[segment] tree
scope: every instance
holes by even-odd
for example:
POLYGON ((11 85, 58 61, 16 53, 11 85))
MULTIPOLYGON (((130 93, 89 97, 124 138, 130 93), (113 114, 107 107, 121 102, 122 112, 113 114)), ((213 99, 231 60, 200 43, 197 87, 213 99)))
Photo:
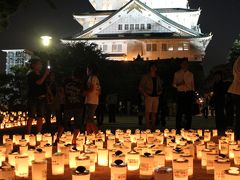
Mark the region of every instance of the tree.
MULTIPOLYGON (((1 0, 0 3, 0 31, 1 31, 7 27, 9 23, 9 19, 21 6, 25 7, 33 1, 34 0, 1 0)), ((49 5, 50 7, 55 8, 56 8, 52 0, 45 0, 49 5)))
POLYGON ((231 47, 227 60, 228 58, 228 61, 232 64, 234 64, 235 60, 240 56, 240 33, 234 42, 232 48, 231 47))

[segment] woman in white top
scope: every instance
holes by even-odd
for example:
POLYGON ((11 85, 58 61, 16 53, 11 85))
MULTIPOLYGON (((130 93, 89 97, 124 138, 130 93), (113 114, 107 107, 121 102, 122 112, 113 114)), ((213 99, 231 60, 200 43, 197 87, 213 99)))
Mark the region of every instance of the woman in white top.
POLYGON ((85 115, 86 129, 87 133, 97 133, 97 127, 94 122, 94 118, 95 112, 99 103, 99 98, 101 91, 100 83, 97 75, 96 66, 94 65, 88 65, 87 70, 87 74, 88 78, 87 83, 86 97, 85 102, 85 115))
MULTIPOLYGON (((234 79, 228 90, 228 93, 230 93, 233 106, 235 106, 235 111, 236 123, 235 128, 236 138, 240 138, 240 105, 240 55, 237 60, 235 62, 233 68, 233 73, 234 79)), ((234 115, 234 113, 230 113, 232 114, 233 117, 234 115)))

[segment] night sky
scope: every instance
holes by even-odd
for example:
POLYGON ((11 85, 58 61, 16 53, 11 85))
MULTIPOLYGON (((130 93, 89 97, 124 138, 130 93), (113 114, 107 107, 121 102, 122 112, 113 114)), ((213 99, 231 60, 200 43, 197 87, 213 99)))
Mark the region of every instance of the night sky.
MULTIPOLYGON (((41 47, 40 40, 40 36, 46 34, 51 35, 54 40, 53 45, 59 43, 58 39, 76 34, 81 31, 81 27, 72 17, 73 13, 88 11, 92 11, 93 9, 88 0, 54 0, 57 7, 57 10, 52 9, 42 0, 31 0, 33 1, 27 8, 22 8, 15 13, 10 20, 10 26, 4 31, 0 32, 0 49, 25 48, 31 50, 39 50, 41 47)), ((225 63, 228 52, 232 45, 234 40, 240 32, 240 0, 190 0, 190 8, 202 8, 202 14, 200 17, 199 22, 201 26, 202 32, 207 33, 212 32, 214 36, 208 47, 206 56, 203 63, 205 71, 209 70, 214 66, 220 64, 225 63)), ((0 55, 1 61, 3 61, 3 55, 0 55)))

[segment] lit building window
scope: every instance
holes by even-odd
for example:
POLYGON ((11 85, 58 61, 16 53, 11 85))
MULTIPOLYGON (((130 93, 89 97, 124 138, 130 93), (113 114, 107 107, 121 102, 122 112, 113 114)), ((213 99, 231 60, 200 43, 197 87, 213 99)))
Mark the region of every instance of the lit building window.
POLYGON ((167 48, 167 44, 162 44, 162 51, 167 51, 168 49, 167 48))
POLYGON ((135 24, 135 30, 139 30, 139 24, 135 24))
POLYGON ((174 49, 173 45, 169 44, 168 47, 168 51, 173 51, 174 49))
POLYGON ((144 30, 145 28, 145 24, 141 24, 141 30, 144 30))
POLYGON ((102 51, 105 52, 108 50, 108 46, 107 45, 103 45, 102 47, 102 51))
POLYGON ((178 44, 177 45, 177 50, 179 51, 183 51, 183 45, 184 44, 180 43, 178 44))
POLYGON ((183 49, 184 51, 188 51, 189 49, 189 43, 183 43, 183 49))
POLYGON ((134 30, 134 24, 130 24, 130 30, 134 30))
POLYGON ((129 30, 129 25, 127 24, 125 24, 125 30, 129 30))
POLYGON ((118 30, 123 30, 122 24, 119 24, 118 26, 118 30))
POLYGON ((112 52, 122 52, 122 44, 113 44, 112 47, 112 52))
POLYGON ((157 51, 157 44, 146 44, 146 51, 157 51))
POLYGON ((150 30, 152 29, 152 25, 151 24, 147 24, 147 29, 150 30))

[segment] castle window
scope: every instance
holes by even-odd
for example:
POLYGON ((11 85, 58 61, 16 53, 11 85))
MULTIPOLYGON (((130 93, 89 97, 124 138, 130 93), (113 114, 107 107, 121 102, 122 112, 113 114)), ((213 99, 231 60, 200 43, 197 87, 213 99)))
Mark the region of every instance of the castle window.
POLYGON ((162 51, 167 51, 168 49, 167 48, 167 44, 162 44, 162 51))
POLYGON ((189 43, 183 43, 183 49, 184 51, 188 51, 189 49, 189 43))
POLYGON ((146 44, 146 51, 149 51, 147 52, 152 51, 157 51, 157 44, 146 44))
POLYGON ((144 30, 145 28, 145 24, 141 24, 141 30, 144 30))
POLYGON ((134 24, 130 24, 130 30, 134 30, 134 24))
POLYGON ((122 52, 122 44, 113 44, 112 47, 112 52, 122 52))
POLYGON ((107 45, 103 45, 102 48, 102 49, 103 52, 107 52, 108 48, 108 46, 107 45))
POLYGON ((177 50, 179 51, 183 51, 183 45, 184 44, 180 43, 178 44, 177 45, 177 50))
POLYGON ((129 24, 125 24, 125 30, 129 30, 129 24))
POLYGON ((139 24, 135 24, 135 30, 139 30, 139 24))
POLYGON ((122 24, 119 24, 118 26, 118 30, 123 30, 122 24))
POLYGON ((147 29, 149 30, 153 29, 152 28, 151 24, 147 24, 147 29))
POLYGON ((173 45, 169 44, 168 47, 168 51, 173 51, 174 49, 173 45))

